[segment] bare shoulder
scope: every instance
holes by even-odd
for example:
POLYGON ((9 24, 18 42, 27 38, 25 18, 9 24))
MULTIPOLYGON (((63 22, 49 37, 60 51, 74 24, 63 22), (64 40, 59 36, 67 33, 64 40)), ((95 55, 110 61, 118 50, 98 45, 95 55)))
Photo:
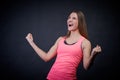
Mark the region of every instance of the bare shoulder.
POLYGON ((84 48, 85 47, 91 46, 91 43, 88 39, 84 39, 82 43, 82 47, 84 48))
POLYGON ((59 36, 57 40, 60 40, 65 37, 61 36, 60 37, 59 36))
POLYGON ((56 40, 57 43, 63 38, 65 37, 61 36, 57 38, 59 39, 56 40))

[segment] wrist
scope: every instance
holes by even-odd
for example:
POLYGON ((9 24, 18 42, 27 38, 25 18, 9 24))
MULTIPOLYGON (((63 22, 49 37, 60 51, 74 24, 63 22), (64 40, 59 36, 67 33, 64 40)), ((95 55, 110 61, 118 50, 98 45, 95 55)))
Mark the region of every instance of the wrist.
POLYGON ((93 50, 91 54, 91 56, 94 56, 96 52, 93 50))
POLYGON ((29 44, 32 45, 35 43, 33 41, 29 41, 29 44))

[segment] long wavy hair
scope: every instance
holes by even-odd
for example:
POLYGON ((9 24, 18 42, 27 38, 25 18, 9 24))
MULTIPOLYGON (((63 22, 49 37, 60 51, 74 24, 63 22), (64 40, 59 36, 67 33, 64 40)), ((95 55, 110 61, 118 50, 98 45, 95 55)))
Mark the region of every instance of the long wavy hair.
MULTIPOLYGON (((78 18, 78 25, 79 33, 84 37, 87 39, 88 39, 87 25, 86 24, 85 17, 82 11, 79 11, 75 10, 70 13, 76 13, 78 18)), ((71 31, 68 31, 66 37, 69 37, 71 33, 71 31)))

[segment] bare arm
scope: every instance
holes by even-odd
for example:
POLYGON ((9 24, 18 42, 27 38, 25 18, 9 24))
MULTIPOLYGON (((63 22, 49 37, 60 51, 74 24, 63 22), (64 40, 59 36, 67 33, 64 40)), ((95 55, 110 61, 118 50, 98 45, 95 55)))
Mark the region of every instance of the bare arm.
POLYGON ((90 63, 91 63, 93 58, 94 58, 97 53, 101 52, 101 47, 97 45, 97 46, 92 49, 91 50, 91 45, 90 40, 89 42, 86 38, 86 40, 84 40, 82 44, 83 52, 83 65, 86 71, 90 65, 90 63))
POLYGON ((46 62, 52 59, 56 54, 58 42, 60 39, 59 37, 58 39, 55 43, 50 49, 48 52, 46 52, 41 49, 34 43, 32 34, 30 33, 28 33, 28 35, 26 37, 27 40, 31 46, 35 51, 41 58, 42 59, 46 62))

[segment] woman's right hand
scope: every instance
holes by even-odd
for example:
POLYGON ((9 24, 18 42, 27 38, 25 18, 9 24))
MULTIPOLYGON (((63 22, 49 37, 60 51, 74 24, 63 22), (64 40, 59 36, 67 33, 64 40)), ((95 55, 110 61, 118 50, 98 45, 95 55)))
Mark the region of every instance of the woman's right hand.
POLYGON ((33 42, 33 37, 31 33, 28 33, 26 37, 27 41, 29 42, 33 42))

